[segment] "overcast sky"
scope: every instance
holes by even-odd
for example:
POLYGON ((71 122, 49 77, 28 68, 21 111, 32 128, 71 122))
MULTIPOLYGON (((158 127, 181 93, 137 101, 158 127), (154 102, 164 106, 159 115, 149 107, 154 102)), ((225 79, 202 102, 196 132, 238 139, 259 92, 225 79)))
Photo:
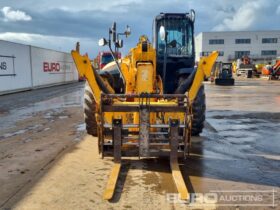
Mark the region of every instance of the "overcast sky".
POLYGON ((122 52, 127 53, 128 49, 136 44, 140 35, 147 34, 151 41, 152 23, 154 16, 161 12, 186 12, 193 8, 196 12, 195 34, 205 31, 223 31, 246 30, 280 30, 280 0, 153 0, 113 0, 109 1, 103 0, 85 0, 81 1, 73 0, 48 0, 44 1, 36 0, 0 0, 0 39, 39 46, 68 52, 74 47, 76 42, 80 40, 82 52, 87 52, 94 57, 99 50, 107 50, 107 48, 101 48, 96 45, 99 38, 108 36, 108 29, 116 20, 119 33, 124 31, 126 25, 130 26, 132 31, 132 35, 124 41, 125 46, 122 52))

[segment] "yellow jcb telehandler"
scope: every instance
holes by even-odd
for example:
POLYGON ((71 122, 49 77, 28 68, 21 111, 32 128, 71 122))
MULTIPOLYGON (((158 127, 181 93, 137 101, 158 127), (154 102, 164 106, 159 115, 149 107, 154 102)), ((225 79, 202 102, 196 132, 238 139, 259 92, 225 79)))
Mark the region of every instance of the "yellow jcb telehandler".
MULTIPOLYGON (((72 51, 72 56, 80 75, 85 77, 87 81, 85 88, 85 102, 84 106, 86 127, 89 134, 98 137, 98 145, 101 156, 112 156, 115 163, 111 173, 104 193, 103 198, 109 200, 113 197, 122 162, 122 156, 137 156, 141 158, 158 157, 165 154, 170 155, 170 165, 175 184, 182 199, 189 199, 189 195, 177 161, 180 153, 187 157, 191 142, 191 135, 197 135, 202 131, 205 118, 205 97, 203 83, 204 79, 210 76, 212 67, 218 56, 218 52, 213 52, 210 56, 201 58, 197 69, 193 68, 195 63, 194 42, 194 24, 195 14, 192 9, 189 13, 180 14, 174 13, 162 13, 155 17, 153 28, 153 45, 146 36, 141 36, 136 47, 131 49, 127 56, 108 65, 98 72, 92 67, 89 56, 79 54, 79 44, 77 44, 76 49, 72 51)), ((108 45, 113 56, 112 42, 116 48, 122 47, 122 41, 117 40, 116 23, 109 30, 109 39, 102 38, 99 42, 100 46, 108 45)))

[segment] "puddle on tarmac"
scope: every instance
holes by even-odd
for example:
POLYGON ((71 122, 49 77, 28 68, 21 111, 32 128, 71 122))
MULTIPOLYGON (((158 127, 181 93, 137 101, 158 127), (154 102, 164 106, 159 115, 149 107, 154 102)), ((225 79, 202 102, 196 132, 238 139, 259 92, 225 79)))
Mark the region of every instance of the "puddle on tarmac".
POLYGON ((59 119, 65 119, 69 118, 69 116, 59 116, 59 119))
POLYGON ((29 126, 27 128, 15 131, 16 132, 6 133, 0 136, 0 140, 11 137, 26 133, 28 131, 36 129, 42 126, 41 124, 37 124, 39 125, 29 126))
MULTIPOLYGON (((0 120, 0 130, 15 127, 15 125, 18 121, 32 117, 36 113, 48 110, 55 110, 56 112, 60 112, 59 109, 64 108, 73 107, 77 107, 82 106, 82 96, 79 90, 75 92, 71 93, 62 96, 39 102, 31 104, 28 105, 23 107, 10 110, 9 111, 10 114, 1 117, 0 120)), ((46 118, 51 118, 52 113, 50 112, 43 117, 46 118)), ((67 116, 61 116, 60 119, 65 119, 63 118, 67 116)))
POLYGON ((83 124, 80 124, 76 126, 76 130, 80 132, 83 131, 85 131, 86 127, 85 123, 81 123, 83 124))
POLYGON ((252 130, 256 128, 257 126, 256 124, 252 123, 242 123, 241 121, 237 120, 223 119, 219 119, 207 118, 207 122, 216 130, 220 132, 221 131, 233 131, 248 130, 252 130))

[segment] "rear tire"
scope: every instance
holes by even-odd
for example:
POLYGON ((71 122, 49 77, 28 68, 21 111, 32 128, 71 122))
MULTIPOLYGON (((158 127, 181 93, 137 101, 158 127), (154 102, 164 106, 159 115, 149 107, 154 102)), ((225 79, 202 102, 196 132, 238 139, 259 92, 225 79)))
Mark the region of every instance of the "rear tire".
POLYGON ((192 131, 191 129, 192 136, 198 136, 202 131, 204 127, 205 116, 206 106, 205 94, 204 89, 204 85, 202 85, 199 90, 197 95, 192 105, 193 118, 192 123, 192 131))
POLYGON ((224 79, 218 78, 215 79, 215 83, 216 85, 227 86, 233 86, 234 84, 234 80, 235 79, 231 78, 224 79))
POLYGON ((247 78, 252 78, 252 70, 249 70, 246 75, 247 78))
POLYGON ((93 96, 93 93, 88 83, 88 82, 85 83, 84 94, 84 117, 86 128, 87 133, 93 136, 97 136, 97 124, 95 115, 96 111, 96 103, 93 96))

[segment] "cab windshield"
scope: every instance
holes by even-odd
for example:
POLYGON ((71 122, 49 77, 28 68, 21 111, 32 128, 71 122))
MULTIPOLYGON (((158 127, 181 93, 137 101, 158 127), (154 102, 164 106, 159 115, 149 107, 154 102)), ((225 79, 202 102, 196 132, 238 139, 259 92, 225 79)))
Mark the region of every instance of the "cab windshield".
POLYGON ((101 63, 104 64, 106 64, 112 62, 114 60, 111 54, 105 54, 107 55, 102 55, 101 63))
POLYGON ((158 30, 157 31, 159 32, 160 25, 165 27, 166 35, 166 41, 161 41, 159 33, 158 33, 157 37, 158 43, 157 47, 158 51, 158 56, 163 56, 165 51, 165 46, 167 55, 180 56, 184 56, 191 57, 193 53, 193 37, 192 27, 188 20, 186 19, 167 19, 159 21, 157 26, 158 30))

